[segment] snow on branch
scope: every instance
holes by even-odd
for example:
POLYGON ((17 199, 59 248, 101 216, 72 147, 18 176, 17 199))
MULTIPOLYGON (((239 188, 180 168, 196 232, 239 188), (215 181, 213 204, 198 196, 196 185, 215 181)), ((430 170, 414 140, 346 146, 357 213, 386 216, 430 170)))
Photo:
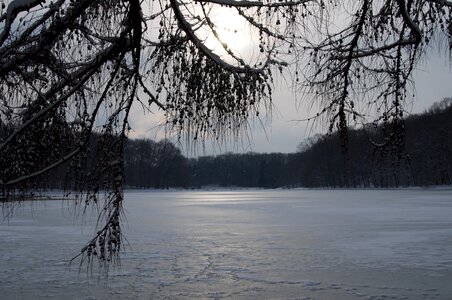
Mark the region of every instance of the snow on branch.
POLYGON ((242 60, 243 67, 237 67, 230 64, 223 60, 220 56, 215 53, 210 49, 198 38, 193 30, 192 25, 186 20, 181 11, 179 7, 181 4, 176 0, 170 0, 176 18, 180 26, 184 31, 187 35, 190 40, 194 43, 199 50, 221 67, 226 70, 237 73, 262 73, 264 69, 262 68, 252 68, 248 65, 244 65, 242 60))
POLYGON ((1 46, 8 36, 9 36, 12 24, 16 18, 19 13, 26 11, 46 1, 44 0, 13 0, 8 6, 6 13, 0 17, 0 23, 5 19, 5 24, 3 30, 0 35, 0 44, 1 46))
POLYGON ((296 6, 307 3, 314 2, 313 0, 288 1, 271 2, 253 1, 237 0, 239 1, 231 0, 199 0, 196 2, 205 3, 211 3, 231 7, 242 7, 242 8, 261 7, 273 8, 282 7, 287 7, 296 6))
POLYGON ((129 44, 127 39, 121 39, 123 43, 116 43, 108 47, 102 51, 94 58, 69 76, 60 80, 60 82, 52 89, 42 96, 45 99, 51 98, 69 84, 73 85, 71 89, 63 95, 60 96, 55 100, 17 128, 0 144, 0 151, 10 143, 15 137, 50 111, 60 105, 71 96, 82 88, 86 81, 88 81, 98 70, 101 65, 112 58, 117 53, 127 48, 129 44), (78 83, 73 84, 74 81, 78 83))

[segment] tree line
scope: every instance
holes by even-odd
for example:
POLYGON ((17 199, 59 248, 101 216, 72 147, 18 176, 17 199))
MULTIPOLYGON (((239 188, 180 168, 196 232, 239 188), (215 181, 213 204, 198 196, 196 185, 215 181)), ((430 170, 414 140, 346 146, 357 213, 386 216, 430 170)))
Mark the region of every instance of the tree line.
POLYGON ((405 131, 402 137, 405 148, 400 149, 388 142, 384 136, 385 126, 379 126, 367 125, 362 128, 349 131, 349 137, 348 150, 345 156, 341 153, 341 148, 337 141, 337 134, 321 136, 310 146, 300 153, 302 169, 301 182, 303 186, 312 187, 388 187, 442 185, 450 185, 452 181, 452 99, 448 98, 435 104, 428 110, 421 114, 410 116, 404 120, 405 131))
POLYGON ((349 129, 348 143, 346 149, 341 146, 339 133, 334 133, 314 136, 300 143, 296 153, 250 153, 238 154, 228 153, 216 156, 206 156, 187 159, 174 144, 166 140, 158 142, 145 139, 127 141, 125 151, 126 186, 134 188, 198 188, 211 186, 226 187, 254 187, 269 188, 292 187, 385 187, 447 185, 452 184, 452 98, 447 98, 435 104, 428 110, 421 114, 409 116, 404 121, 405 132, 403 136, 404 148, 399 149, 390 143, 384 144, 388 139, 384 136, 385 126, 368 124, 358 129, 349 129))

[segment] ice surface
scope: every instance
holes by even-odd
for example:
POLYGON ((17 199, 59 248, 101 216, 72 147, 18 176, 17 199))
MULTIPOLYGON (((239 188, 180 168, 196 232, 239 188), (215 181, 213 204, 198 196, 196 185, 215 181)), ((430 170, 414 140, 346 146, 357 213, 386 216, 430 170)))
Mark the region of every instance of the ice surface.
POLYGON ((78 268, 66 271, 66 262, 79 251, 93 230, 89 217, 84 221, 74 219, 70 203, 58 201, 34 203, 32 208, 26 206, 16 211, 12 219, 0 223, 0 295, 6 299, 211 299, 322 299, 326 300, 365 299, 373 300, 396 299, 452 299, 452 190, 299 190, 247 191, 171 191, 127 192, 125 205, 127 221, 124 227, 126 236, 131 246, 122 257, 122 268, 112 272, 108 282, 87 279, 84 270, 79 275, 78 268))

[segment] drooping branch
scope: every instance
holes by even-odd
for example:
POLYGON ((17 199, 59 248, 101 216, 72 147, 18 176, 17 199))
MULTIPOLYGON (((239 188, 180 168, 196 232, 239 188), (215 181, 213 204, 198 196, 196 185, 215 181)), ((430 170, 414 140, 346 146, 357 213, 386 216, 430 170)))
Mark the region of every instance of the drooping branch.
POLYGON ((246 65, 241 67, 237 67, 230 64, 220 58, 220 56, 215 53, 204 44, 196 35, 192 28, 192 26, 185 18, 182 13, 180 9, 180 3, 176 0, 170 0, 176 18, 180 26, 184 31, 187 35, 191 42, 196 45, 197 49, 198 49, 205 55, 225 70, 237 73, 263 73, 264 68, 252 68, 246 65))
MULTIPOLYGON (((3 182, 0 178, 0 185, 7 186, 16 185, 20 183, 34 178, 44 174, 71 160, 75 156, 85 149, 89 141, 92 134, 92 130, 95 123, 96 118, 101 107, 110 89, 119 70, 121 58, 116 65, 115 69, 106 85, 102 94, 99 98, 93 111, 90 119, 88 123, 88 128, 85 137, 73 151, 65 155, 56 161, 48 165, 41 169, 30 174, 25 175, 6 182, 3 182)), ((39 116, 37 114, 34 119, 35 123, 38 120, 39 116)), ((16 135, 21 133, 16 131, 17 132, 12 133, 16 135)), ((123 50, 123 55, 125 53, 123 50)))
POLYGON ((126 49, 129 44, 126 39, 120 38, 121 43, 116 43, 108 47, 84 66, 75 72, 71 74, 68 78, 64 78, 49 91, 40 97, 47 99, 52 98, 58 92, 59 92, 70 84, 74 86, 66 93, 58 97, 59 98, 44 108, 16 129, 0 144, 0 151, 6 146, 19 134, 28 128, 43 116, 60 105, 83 87, 84 84, 97 72, 99 67, 126 49), (73 84, 74 79, 76 79, 78 83, 73 84))

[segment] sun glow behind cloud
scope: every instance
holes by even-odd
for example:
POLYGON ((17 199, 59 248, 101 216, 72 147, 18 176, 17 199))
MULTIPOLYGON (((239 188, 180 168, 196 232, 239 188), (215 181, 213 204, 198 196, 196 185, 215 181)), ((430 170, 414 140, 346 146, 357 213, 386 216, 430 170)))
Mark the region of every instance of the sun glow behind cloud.
MULTIPOLYGON (((216 25, 216 30, 218 34, 220 40, 227 44, 228 47, 236 51, 244 50, 248 45, 253 42, 251 33, 244 19, 237 14, 235 14, 229 9, 223 9, 219 8, 219 11, 210 18, 212 22, 216 25)), ((222 48, 218 40, 214 36, 213 34, 209 34, 206 41, 207 46, 212 48, 216 50, 216 48, 222 48)))
POLYGON ((209 13, 209 19, 211 23, 211 27, 207 24, 198 29, 197 33, 206 46, 226 61, 230 63, 234 63, 234 59, 228 53, 229 50, 237 57, 244 60, 247 64, 252 64, 257 60, 256 50, 258 47, 258 43, 257 32, 251 28, 248 22, 234 9, 223 7, 213 7, 209 13))

